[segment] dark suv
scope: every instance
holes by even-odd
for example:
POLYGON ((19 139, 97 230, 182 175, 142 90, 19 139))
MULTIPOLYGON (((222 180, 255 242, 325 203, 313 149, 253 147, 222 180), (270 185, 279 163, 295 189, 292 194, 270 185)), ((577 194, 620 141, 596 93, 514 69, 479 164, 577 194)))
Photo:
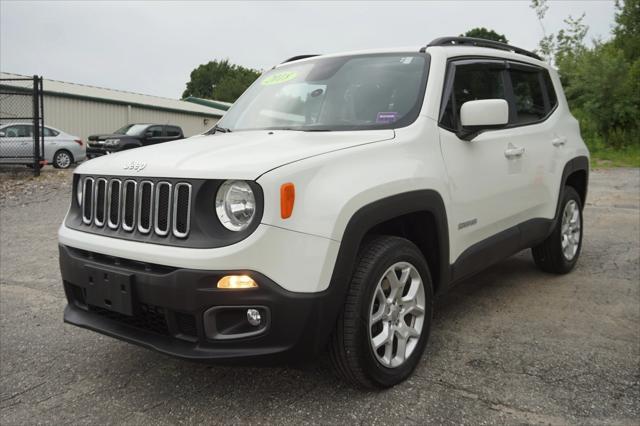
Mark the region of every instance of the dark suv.
POLYGON ((111 134, 91 135, 88 139, 87 155, 89 158, 120 151, 150 145, 176 140, 185 138, 181 127, 170 125, 148 124, 129 124, 111 134))

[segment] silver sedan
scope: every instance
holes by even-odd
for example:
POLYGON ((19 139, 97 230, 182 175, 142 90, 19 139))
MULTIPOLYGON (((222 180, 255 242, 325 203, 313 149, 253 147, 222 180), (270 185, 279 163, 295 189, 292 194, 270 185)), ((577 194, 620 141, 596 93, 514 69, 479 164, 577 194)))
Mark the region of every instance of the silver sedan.
MULTIPOLYGON (((34 152, 33 125, 28 123, 12 123, 0 126, 0 164, 23 164, 32 165, 34 152)), ((49 126, 44 126, 44 152, 43 159, 57 168, 68 168, 74 163, 86 160, 86 144, 79 138, 49 126)))

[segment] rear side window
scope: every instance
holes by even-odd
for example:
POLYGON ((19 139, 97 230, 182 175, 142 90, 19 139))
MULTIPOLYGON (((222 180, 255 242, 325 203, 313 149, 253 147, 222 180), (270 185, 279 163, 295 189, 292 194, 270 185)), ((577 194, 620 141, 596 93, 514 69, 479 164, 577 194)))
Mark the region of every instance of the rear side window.
POLYGON ((557 104, 557 96, 555 92, 555 88, 554 87, 548 71, 544 70, 543 73, 543 78, 549 102, 549 108, 550 110, 554 109, 557 104))
POLYGON ((44 131, 44 136, 47 137, 53 137, 58 136, 59 132, 52 130, 54 129, 46 128, 45 126, 44 131))
POLYGON ((151 132, 151 137, 162 137, 162 135, 163 131, 162 126, 150 126, 147 130, 147 132, 151 132))
POLYGON ((460 125, 460 108, 466 101, 489 99, 505 99, 504 67, 502 64, 478 62, 478 63, 454 65, 453 69, 454 75, 452 87, 450 81, 445 93, 447 101, 441 115, 440 124, 444 127, 453 130, 458 129, 460 125))
POLYGON ((167 126, 167 136, 170 137, 177 137, 181 135, 181 131, 180 128, 172 126, 167 126))
POLYGON ((546 116, 549 110, 545 104, 544 88, 542 86, 541 72, 536 70, 530 70, 511 69, 510 74, 513 90, 516 114, 514 124, 519 125, 540 121, 546 116))

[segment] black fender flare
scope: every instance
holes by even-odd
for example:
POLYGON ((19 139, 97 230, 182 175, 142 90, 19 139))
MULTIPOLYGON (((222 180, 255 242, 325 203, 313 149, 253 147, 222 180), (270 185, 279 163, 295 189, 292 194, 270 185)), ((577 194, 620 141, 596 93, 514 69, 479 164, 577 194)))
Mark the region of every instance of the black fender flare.
POLYGON ((578 156, 568 161, 565 165, 563 171, 556 203, 556 210, 552 225, 550 229, 549 234, 553 231, 560 216, 561 202, 564 195, 564 189, 567 183, 568 177, 576 171, 584 171, 586 175, 584 198, 584 204, 586 204, 588 189, 589 173, 590 169, 589 164, 589 158, 585 156, 578 156))
POLYGON ((349 284, 355 265, 360 246, 367 232, 376 226, 389 220, 412 213, 425 212, 432 214, 436 223, 440 265, 440 278, 437 284, 438 288, 445 289, 450 280, 451 272, 449 261, 449 237, 447 217, 444 202, 440 194, 434 190, 416 190, 387 197, 373 202, 362 207, 353 214, 346 226, 341 241, 328 288, 323 293, 324 300, 322 312, 317 314, 317 319, 314 333, 317 338, 316 344, 325 344, 335 327, 335 323, 344 304, 349 284))
POLYGON ((339 251, 331 279, 330 287, 337 286, 345 287, 352 274, 359 248, 366 233, 377 225, 392 219, 416 212, 427 212, 433 215, 436 222, 438 245, 440 253, 440 271, 445 272, 444 278, 448 277, 445 271, 449 270, 449 241, 448 224, 444 201, 438 192, 434 190, 416 190, 387 197, 361 207, 349 220, 342 237, 339 251))

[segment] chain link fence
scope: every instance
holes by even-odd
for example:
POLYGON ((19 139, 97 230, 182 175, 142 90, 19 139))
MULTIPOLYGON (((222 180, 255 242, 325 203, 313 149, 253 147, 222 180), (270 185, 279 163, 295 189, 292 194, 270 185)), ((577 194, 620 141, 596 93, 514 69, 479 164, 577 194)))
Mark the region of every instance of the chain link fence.
POLYGON ((43 91, 43 78, 35 76, 31 78, 0 78, 0 164, 24 164, 34 169, 34 173, 37 177, 43 164, 44 138, 43 91))

